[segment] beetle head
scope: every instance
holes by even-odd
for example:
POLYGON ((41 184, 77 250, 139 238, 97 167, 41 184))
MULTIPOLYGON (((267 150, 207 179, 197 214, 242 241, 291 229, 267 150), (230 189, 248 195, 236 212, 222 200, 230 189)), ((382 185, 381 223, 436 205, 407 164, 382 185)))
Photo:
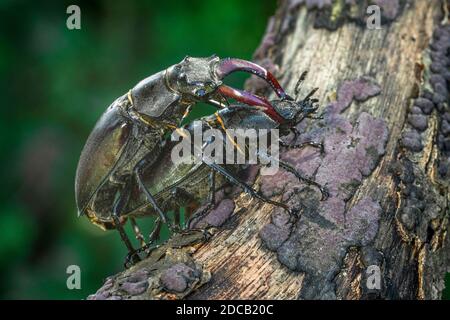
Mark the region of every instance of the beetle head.
POLYGON ((285 121, 286 126, 290 126, 295 125, 303 119, 316 112, 318 108, 311 99, 307 99, 305 100, 296 101, 290 100, 275 100, 271 101, 272 105, 273 105, 275 110, 282 116, 285 121))
POLYGON ((196 58, 187 56, 179 63, 169 69, 169 83, 170 87, 180 94, 185 100, 194 102, 201 101, 205 101, 211 98, 215 93, 217 89, 222 83, 216 76, 214 72, 215 65, 219 62, 219 58, 215 56, 212 56, 208 58, 196 58))

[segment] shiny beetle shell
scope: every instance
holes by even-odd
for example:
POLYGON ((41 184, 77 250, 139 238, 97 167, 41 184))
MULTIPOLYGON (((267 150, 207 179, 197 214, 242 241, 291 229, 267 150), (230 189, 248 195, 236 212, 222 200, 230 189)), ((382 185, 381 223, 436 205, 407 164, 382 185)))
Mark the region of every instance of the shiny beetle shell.
POLYGON ((124 98, 115 101, 100 118, 89 136, 81 154, 76 174, 75 186, 76 194, 76 201, 80 216, 84 214, 87 206, 95 193, 109 176, 112 171, 117 164, 127 144, 130 139, 132 126, 126 118, 121 115, 118 102, 124 98))

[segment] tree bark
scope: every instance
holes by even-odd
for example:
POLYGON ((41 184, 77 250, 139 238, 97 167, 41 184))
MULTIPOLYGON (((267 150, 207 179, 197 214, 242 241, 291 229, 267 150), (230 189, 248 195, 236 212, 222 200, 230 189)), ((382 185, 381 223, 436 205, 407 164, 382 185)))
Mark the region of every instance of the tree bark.
MULTIPOLYGON (((280 2, 277 12, 271 19, 261 45, 255 52, 254 60, 275 72, 288 92, 292 93, 300 74, 305 70, 309 72, 301 92, 306 95, 314 87, 325 118, 302 122, 297 128, 303 133, 294 141, 288 136, 289 144, 309 140, 324 142, 325 150, 323 154, 311 148, 282 151, 282 158, 329 189, 330 197, 322 202, 318 190, 300 183, 290 174, 282 172, 274 176, 258 176, 254 185, 265 195, 301 208, 301 216, 297 221, 281 210, 243 194, 236 194, 233 215, 216 229, 210 240, 191 246, 180 246, 179 239, 173 239, 153 252, 147 260, 107 280, 104 286, 91 299, 169 299, 176 298, 199 299, 364 299, 376 298, 397 299, 440 299, 444 286, 444 277, 450 265, 450 242, 447 232, 450 211, 449 206, 450 156, 449 63, 450 29, 448 25, 449 2, 445 1, 424 1, 380 0, 376 1, 326 0, 292 0, 280 2), (367 29, 367 6, 377 4, 381 9, 381 29, 367 29)), ((260 80, 252 77, 247 83, 247 89, 266 94, 270 92, 260 80)))

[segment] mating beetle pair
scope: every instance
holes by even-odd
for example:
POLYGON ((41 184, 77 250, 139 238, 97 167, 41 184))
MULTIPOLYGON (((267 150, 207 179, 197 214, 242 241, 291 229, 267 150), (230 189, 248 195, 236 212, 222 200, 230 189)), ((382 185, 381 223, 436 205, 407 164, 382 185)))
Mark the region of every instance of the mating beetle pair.
POLYGON ((235 71, 250 72, 266 80, 273 88, 281 101, 293 100, 284 91, 274 77, 262 67, 247 61, 236 59, 220 59, 214 56, 209 58, 194 58, 186 57, 183 61, 140 82, 127 94, 117 99, 101 117, 89 137, 81 155, 77 170, 75 188, 79 215, 85 214, 95 224, 105 229, 117 228, 129 251, 134 251, 133 247, 123 229, 123 224, 126 220, 125 211, 135 190, 139 189, 162 223, 166 223, 173 232, 178 230, 172 225, 159 205, 153 193, 149 191, 143 178, 145 170, 151 170, 160 157, 166 143, 165 135, 177 128, 193 104, 201 101, 223 108, 223 99, 232 98, 247 105, 263 107, 265 114, 274 121, 281 123, 286 119, 264 98, 225 85, 221 82, 227 75, 235 71))
MULTIPOLYGON (((264 202, 283 208, 291 214, 296 215, 296 211, 279 202, 267 198, 254 189, 238 176, 247 164, 218 165, 212 161, 205 161, 201 163, 174 163, 171 158, 171 153, 174 143, 168 142, 158 162, 151 166, 151 170, 146 170, 143 179, 146 186, 154 195, 157 202, 163 210, 175 210, 176 218, 180 207, 186 207, 187 211, 186 218, 190 220, 185 224, 189 228, 195 227, 195 222, 201 220, 202 216, 216 205, 215 194, 229 185, 227 181, 242 188, 246 193, 264 202), (193 210, 202 207, 193 214, 188 210, 193 210), (192 219, 194 223, 190 223, 192 219)), ((312 105, 312 101, 308 99, 299 102, 275 100, 270 103, 283 115, 287 117, 285 123, 281 125, 271 119, 264 112, 250 108, 244 105, 231 105, 213 115, 202 118, 200 122, 192 123, 183 127, 192 137, 197 127, 201 125, 202 129, 221 129, 225 127, 227 131, 222 131, 223 137, 219 140, 232 139, 228 135, 228 129, 252 128, 257 130, 262 129, 278 129, 282 132, 286 132, 291 129, 294 124, 315 112, 316 108, 312 105)), ((290 164, 281 160, 274 158, 265 151, 257 150, 257 157, 278 162, 278 167, 291 173, 298 179, 308 185, 316 186, 322 194, 322 199, 326 199, 328 195, 326 189, 308 178, 303 176, 290 164)), ((131 218, 157 214, 147 201, 137 193, 132 196, 124 216, 131 218)), ((144 249, 148 248, 157 239, 161 225, 161 220, 157 217, 155 226, 149 237, 149 242, 143 245, 144 249)), ((287 148, 299 148, 310 146, 322 148, 320 143, 308 141, 295 145, 281 144, 287 148)), ((241 149, 246 150, 250 149, 247 140, 245 145, 238 145, 241 149)), ((143 235, 135 229, 136 237, 142 241, 143 235)), ((202 150, 206 149, 211 140, 202 145, 202 150)))

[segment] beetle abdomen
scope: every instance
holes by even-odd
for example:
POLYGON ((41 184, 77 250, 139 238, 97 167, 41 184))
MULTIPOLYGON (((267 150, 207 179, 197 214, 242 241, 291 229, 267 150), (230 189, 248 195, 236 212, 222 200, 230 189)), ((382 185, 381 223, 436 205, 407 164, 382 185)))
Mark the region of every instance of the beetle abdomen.
POLYGON ((75 183, 76 199, 79 215, 83 214, 92 197, 98 189, 102 186, 103 182, 111 174, 130 138, 132 126, 125 117, 120 114, 120 108, 119 103, 124 98, 118 98, 106 111, 99 120, 89 136, 81 154, 77 169, 75 183))

